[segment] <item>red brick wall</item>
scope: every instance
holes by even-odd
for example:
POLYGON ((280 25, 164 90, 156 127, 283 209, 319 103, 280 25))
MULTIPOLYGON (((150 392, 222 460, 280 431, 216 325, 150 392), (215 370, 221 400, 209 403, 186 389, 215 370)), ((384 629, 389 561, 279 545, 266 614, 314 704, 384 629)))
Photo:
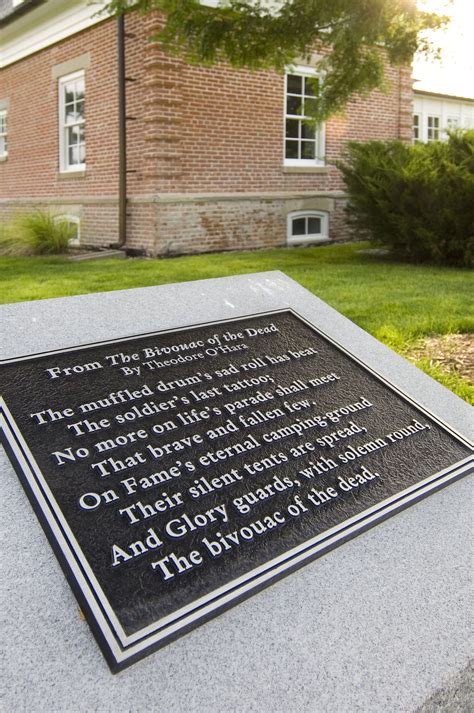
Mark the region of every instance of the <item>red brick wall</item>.
POLYGON ((111 22, 103 23, 11 65, 2 70, 0 95, 10 97, 9 122, 9 158, 0 168, 2 197, 24 197, 92 195, 115 195, 117 182, 117 117, 115 39, 111 22), (86 53, 91 52, 91 65, 86 71, 86 97, 87 167, 86 176, 65 178, 59 176, 58 82, 52 79, 52 66, 86 53))
MULTIPOLYGON (((347 139, 361 140, 399 138, 410 139, 411 123, 411 70, 386 67, 390 90, 386 94, 376 91, 366 97, 354 98, 343 114, 331 119, 326 126, 326 158, 330 168, 327 174, 287 173, 283 170, 284 98, 284 78, 275 72, 263 71, 236 70, 223 65, 210 68, 187 65, 180 60, 165 57, 158 44, 148 44, 144 50, 146 74, 144 81, 146 100, 143 106, 143 117, 155 129, 149 137, 149 149, 145 155, 148 173, 153 176, 157 191, 202 192, 325 190, 342 189, 342 184, 338 171, 330 164, 339 158, 347 139), (401 109, 405 111, 404 121, 408 115, 408 134, 401 130, 401 109), (401 107, 400 90, 403 85, 405 93, 401 107)), ((148 18, 149 34, 159 28, 159 23, 148 18)), ((135 85, 132 92, 141 92, 141 86, 135 85)))
MULTIPOLYGON (((370 96, 352 100, 344 113, 331 119, 326 126, 326 159, 329 167, 324 172, 304 173, 286 172, 283 165, 284 78, 276 73, 189 66, 178 59, 167 57, 149 37, 158 26, 155 18, 126 17, 126 32, 135 35, 126 39, 127 75, 136 81, 127 83, 127 122, 128 194, 133 200, 129 203, 128 242, 131 247, 146 249, 148 253, 185 252, 283 244, 286 238, 285 195, 271 201, 215 202, 160 203, 159 196, 170 194, 259 193, 304 194, 341 190, 343 186, 333 162, 339 158, 346 139, 397 138, 411 139, 411 80, 409 70, 387 69, 391 85, 388 93, 373 92, 370 96)), ((1 70, 0 98, 9 97, 9 160, 0 163, 0 198, 24 199, 12 209, 26 208, 33 198, 60 214, 68 203, 79 207, 83 242, 105 245, 117 241, 118 149, 116 23, 108 20, 1 70), (91 62, 86 71, 86 175, 65 177, 59 175, 58 124, 58 82, 51 77, 52 66, 90 52, 91 62)), ((333 238, 347 237, 339 207, 331 220, 333 238)))

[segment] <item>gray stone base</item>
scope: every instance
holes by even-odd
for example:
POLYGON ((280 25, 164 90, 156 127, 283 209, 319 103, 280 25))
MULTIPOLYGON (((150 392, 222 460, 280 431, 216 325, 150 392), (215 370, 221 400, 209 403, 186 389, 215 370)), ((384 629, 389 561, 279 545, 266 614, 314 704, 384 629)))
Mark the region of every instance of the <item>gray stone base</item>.
MULTIPOLYGON (((434 494, 268 588, 121 673, 112 676, 86 624, 9 461, 1 454, 3 565, 1 580, 4 712, 65 712, 88 711, 175 713, 269 712, 354 713, 453 711, 452 700, 439 694, 466 665, 473 651, 468 635, 471 591, 470 547, 472 526, 469 479, 463 479, 434 494)), ((281 273, 273 272, 216 280, 11 305, 1 309, 4 357, 241 315, 291 306, 337 340, 351 344, 351 351, 466 435, 470 410, 464 403, 281 273)))

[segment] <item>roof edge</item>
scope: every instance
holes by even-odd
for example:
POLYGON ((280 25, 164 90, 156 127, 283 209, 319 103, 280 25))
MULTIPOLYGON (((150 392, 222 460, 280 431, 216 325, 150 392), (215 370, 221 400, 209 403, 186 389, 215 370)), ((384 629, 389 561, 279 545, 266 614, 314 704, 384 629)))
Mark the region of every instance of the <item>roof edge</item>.
POLYGON ((439 92, 436 92, 414 88, 413 89, 413 93, 425 96, 429 96, 453 100, 464 101, 474 103, 474 97, 465 97, 457 95, 452 95, 439 92))

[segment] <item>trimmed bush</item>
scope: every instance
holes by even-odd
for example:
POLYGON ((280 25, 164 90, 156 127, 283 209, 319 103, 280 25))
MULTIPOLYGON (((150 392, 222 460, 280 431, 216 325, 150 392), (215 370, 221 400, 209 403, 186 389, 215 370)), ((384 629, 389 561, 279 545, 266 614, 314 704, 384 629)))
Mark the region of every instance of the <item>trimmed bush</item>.
POLYGON ((15 255, 32 255, 59 254, 67 251, 69 242, 74 236, 74 227, 66 221, 55 219, 55 216, 45 211, 38 210, 33 213, 19 216, 6 225, 2 226, 0 233, 0 254, 15 255))
POLYGON ((409 146, 399 141, 358 143, 348 142, 345 160, 339 163, 349 194, 349 201, 346 209, 349 223, 360 236, 384 244, 398 256, 411 261, 461 266, 472 266, 474 253, 474 130, 450 133, 447 141, 409 146))

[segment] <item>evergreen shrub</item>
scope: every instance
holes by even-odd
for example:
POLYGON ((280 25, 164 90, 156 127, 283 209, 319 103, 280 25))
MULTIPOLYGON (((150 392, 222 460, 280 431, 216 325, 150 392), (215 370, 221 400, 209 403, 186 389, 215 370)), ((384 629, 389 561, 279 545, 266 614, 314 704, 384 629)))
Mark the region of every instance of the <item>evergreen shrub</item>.
POLYGON ((344 160, 338 163, 346 184, 349 200, 346 209, 349 223, 359 236, 376 241, 386 246, 397 256, 415 262, 424 262, 467 267, 473 265, 474 247, 474 130, 449 132, 448 140, 444 142, 421 143, 410 146, 398 141, 348 142, 344 160))

